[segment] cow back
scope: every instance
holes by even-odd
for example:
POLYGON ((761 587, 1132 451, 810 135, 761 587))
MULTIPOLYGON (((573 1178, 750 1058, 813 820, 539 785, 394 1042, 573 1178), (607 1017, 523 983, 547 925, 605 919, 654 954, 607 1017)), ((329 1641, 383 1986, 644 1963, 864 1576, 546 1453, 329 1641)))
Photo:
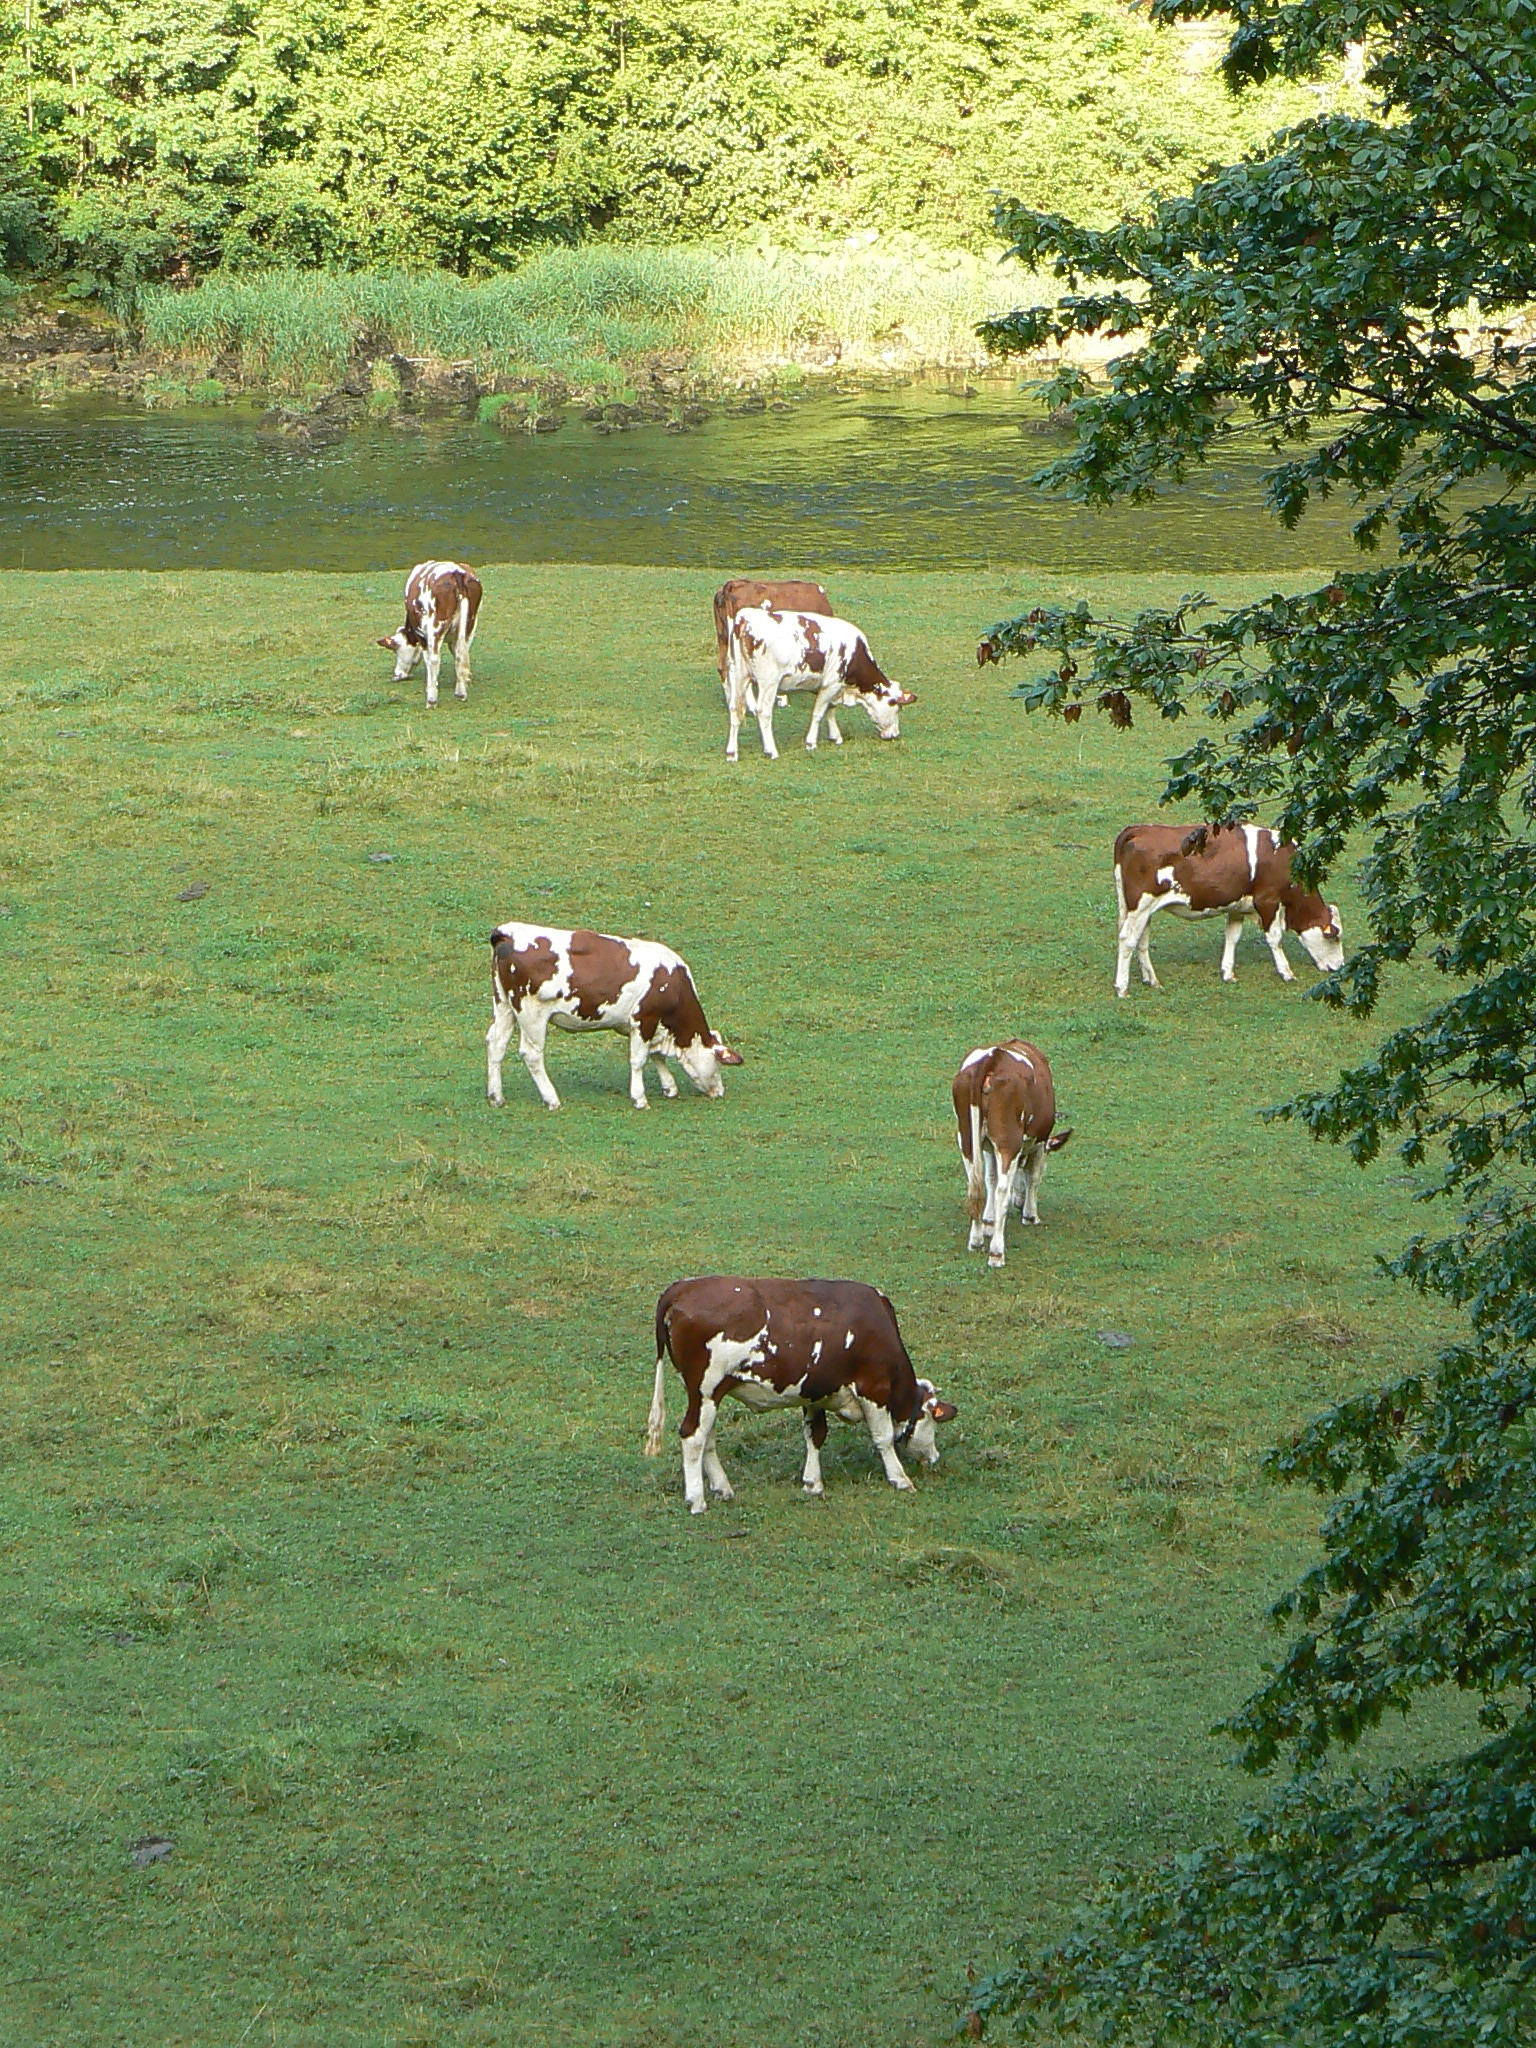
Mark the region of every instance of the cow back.
POLYGON ((722 678, 725 672, 731 623, 738 611, 755 606, 832 615, 833 607, 827 593, 818 583, 792 580, 765 580, 739 577, 730 579, 716 591, 713 602, 718 664, 722 678))

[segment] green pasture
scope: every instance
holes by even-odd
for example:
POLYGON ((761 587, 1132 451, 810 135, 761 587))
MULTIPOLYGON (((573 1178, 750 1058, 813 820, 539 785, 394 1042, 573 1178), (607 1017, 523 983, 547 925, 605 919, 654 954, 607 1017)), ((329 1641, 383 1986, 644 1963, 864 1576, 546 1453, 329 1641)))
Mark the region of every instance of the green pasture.
MULTIPOLYGON (((1426 1356, 1430 1313, 1372 1269, 1417 1221, 1397 1161, 1362 1172, 1256 1112, 1356 1055, 1380 1030, 1326 1014, 1245 938, 1236 988, 1218 984, 1219 928, 1155 930, 1163 992, 1115 1002, 1109 847, 1118 824, 1153 813, 1168 731, 1030 721, 973 654, 978 629, 1060 579, 839 574, 832 591, 919 700, 891 747, 852 713, 845 748, 803 753, 804 702, 778 715, 783 761, 727 767, 705 572, 491 569, 470 702, 429 713, 371 640, 397 625, 401 576, 7 575, 0 695, 0 956, 6 1012, 0 1102, 0 1560, 0 2034, 8 2043, 365 2044, 918 2044, 950 2039, 968 1978, 1058 1921, 1106 1858, 1189 1843, 1245 1796, 1206 1730, 1254 1681, 1266 1601, 1311 1550, 1318 1509, 1261 1481, 1259 1451, 1339 1392, 1426 1356), (692 1521, 682 1506, 674 1376, 664 1458, 642 1457, 655 1295, 675 1276, 709 1269, 864 1277, 892 1294, 914 1362, 960 1404, 939 1470, 895 1496, 861 1435, 834 1424, 824 1502, 801 1499, 796 1422, 727 1411, 720 1444, 738 1499, 692 1521), (551 1038, 561 1113, 544 1112, 514 1057, 502 1112, 483 1101, 489 928, 511 915, 666 937, 691 960, 708 1016, 746 1056, 724 1098, 629 1107, 619 1040, 551 1038), (1019 1031, 1047 1048, 1074 1139, 1045 1177, 1040 1231, 1012 1230, 1004 1273, 969 1253, 947 1087, 966 1049, 1019 1031), (174 1846, 141 1868, 129 1851, 150 1836, 174 1846)), ((1385 1021, 1423 999, 1396 982, 1385 1021)))

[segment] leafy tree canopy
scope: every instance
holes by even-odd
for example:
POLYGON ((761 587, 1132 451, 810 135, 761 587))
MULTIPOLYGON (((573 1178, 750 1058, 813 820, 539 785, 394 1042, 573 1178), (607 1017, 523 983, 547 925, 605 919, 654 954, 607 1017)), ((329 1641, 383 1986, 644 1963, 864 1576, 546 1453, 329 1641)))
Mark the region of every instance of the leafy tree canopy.
POLYGON ((816 237, 872 225, 974 248, 990 236, 991 193, 1006 185, 1042 205, 1090 207, 1100 219, 1255 139, 1306 101, 1303 89, 1277 80, 1252 108, 1234 103, 1196 45, 1172 42, 1119 0, 577 0, 555 8, 516 0, 238 0, 209 9, 187 0, 0 0, 0 230, 14 257, 36 255, 42 228, 57 261, 115 280, 185 276, 226 262, 444 267, 475 275, 509 264, 531 245, 602 235, 638 242, 741 237, 763 224, 816 237))
MULTIPOLYGON (((1146 497, 1255 418, 1275 438, 1269 502, 1288 525, 1330 492, 1351 494, 1362 555, 1320 587, 1224 611, 1199 601, 1120 623, 1076 609, 1041 610, 994 627, 983 651, 1036 657, 1021 691, 1030 707, 1072 719, 1093 702, 1123 725, 1138 700, 1191 730, 1166 796, 1217 821, 1262 814, 1297 842, 1310 880, 1363 841, 1369 940, 1319 992, 1323 1001, 1368 1013, 1390 966, 1424 951, 1445 977, 1445 996, 1326 1093, 1303 1096, 1281 1111, 1368 1161, 1389 1140, 1426 1173, 1444 1225, 1405 1247, 1394 1271, 1465 1310, 1463 1341, 1320 1418, 1269 1456, 1274 1474, 1339 1497, 1323 1526, 1323 1558, 1274 1608, 1286 1647, 1228 1729, 1250 1771, 1291 1767, 1232 1839, 1114 1878, 1068 1939, 979 1986, 973 2019, 1013 2010, 1131 2038, 1438 2048, 1531 2038, 1536 1925, 1536 1241, 1536 495, 1536 351, 1517 315, 1536 294, 1536 9, 1530 0, 1240 0, 1225 66, 1233 82, 1307 76, 1353 41, 1367 45, 1369 114, 1321 113, 1142 217, 1099 232, 1019 206, 1004 212, 1018 254, 1053 265, 1070 290, 1062 307, 999 322, 993 343, 1022 351, 1088 333, 1125 338, 1104 392, 1064 367, 1050 391, 1076 415, 1078 444, 1044 479, 1095 501, 1146 497), (1378 1777, 1345 1766, 1361 1733, 1441 1686, 1475 1697, 1485 1737, 1472 1751, 1378 1777)), ((1213 0, 1158 0, 1164 15, 1202 12, 1213 0)))

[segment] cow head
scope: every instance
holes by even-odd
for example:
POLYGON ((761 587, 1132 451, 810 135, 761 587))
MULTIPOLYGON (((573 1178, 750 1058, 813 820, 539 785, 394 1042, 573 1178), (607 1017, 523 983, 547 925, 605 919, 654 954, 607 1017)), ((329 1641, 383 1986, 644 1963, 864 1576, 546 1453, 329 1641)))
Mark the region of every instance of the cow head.
POLYGON ((1337 905, 1326 903, 1319 897, 1309 895, 1303 898, 1299 914, 1302 922, 1294 922, 1288 909, 1286 920, 1321 973, 1338 972, 1344 965, 1341 916, 1337 905))
POLYGON ((406 680, 410 675, 422 650, 409 639, 406 627, 402 627, 394 635, 378 637, 377 645, 395 651, 396 659, 393 680, 406 680))
POLYGON ((716 1100, 724 1095, 724 1084, 720 1072, 721 1067, 742 1066, 743 1056, 729 1048, 716 1032, 708 1031, 688 1044, 678 1046, 676 1057, 690 1080, 700 1093, 716 1100))
POLYGON ((916 702, 915 694, 903 689, 884 674, 870 653, 867 644, 861 637, 848 667, 842 698, 842 703, 862 705, 873 721, 880 737, 887 740, 899 737, 899 709, 916 702))
POLYGON ((921 1403, 907 1439, 916 1455, 930 1467, 938 1464, 940 1454, 935 1438, 935 1425, 954 1419, 958 1411, 955 1405, 940 1397, 931 1382, 920 1378, 917 1382, 921 1403))

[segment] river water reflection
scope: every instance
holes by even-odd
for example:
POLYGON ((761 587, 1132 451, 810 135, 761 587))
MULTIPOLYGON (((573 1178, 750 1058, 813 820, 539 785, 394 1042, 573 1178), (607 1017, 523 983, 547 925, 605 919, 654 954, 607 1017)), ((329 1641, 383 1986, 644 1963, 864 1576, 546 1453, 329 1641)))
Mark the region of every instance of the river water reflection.
POLYGON ((480 562, 585 562, 692 566, 962 568, 997 562, 1075 573, 1273 571, 1341 560, 1349 553, 1349 507, 1327 506, 1288 535, 1262 510, 1259 476, 1272 457, 1256 437, 1234 443, 1187 487, 1152 506, 1093 512, 1032 490, 1026 478, 1064 442, 1032 425, 1012 385, 987 384, 972 398, 932 386, 805 399, 786 411, 747 415, 725 410, 686 435, 651 426, 605 436, 573 418, 558 434, 531 436, 472 421, 359 424, 338 446, 311 450, 258 438, 253 413, 234 408, 151 412, 82 398, 48 407, 0 400, 0 567, 383 570, 438 552, 480 562))

